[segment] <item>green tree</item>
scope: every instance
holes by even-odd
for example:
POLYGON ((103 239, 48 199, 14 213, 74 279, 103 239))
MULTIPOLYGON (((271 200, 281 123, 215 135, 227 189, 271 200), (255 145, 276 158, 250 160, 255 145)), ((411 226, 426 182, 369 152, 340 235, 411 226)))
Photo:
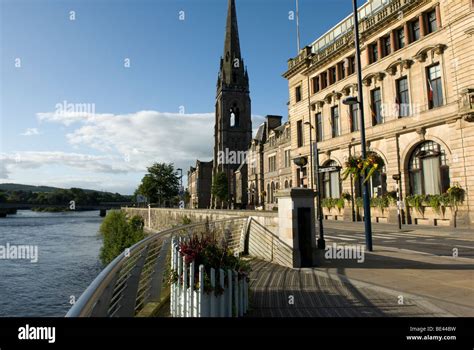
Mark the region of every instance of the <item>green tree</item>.
MULTIPOLYGON (((226 174, 223 172, 218 172, 213 180, 212 187, 211 191, 215 201, 219 202, 221 209, 224 205, 224 202, 228 200, 228 182, 226 174)), ((216 203, 213 204, 216 206, 216 203)))
POLYGON ((180 185, 179 177, 176 173, 173 164, 160 163, 156 163, 147 168, 148 172, 143 178, 136 192, 147 197, 150 203, 158 203, 161 205, 167 202, 170 203, 174 197, 178 195, 179 191, 179 183, 180 185))
POLYGON ((100 258, 103 264, 105 265, 109 263, 126 249, 145 238, 145 234, 143 229, 144 225, 143 219, 137 215, 129 219, 128 219, 124 211, 116 210, 112 210, 106 216, 100 227, 100 233, 103 238, 103 245, 100 252, 100 258))

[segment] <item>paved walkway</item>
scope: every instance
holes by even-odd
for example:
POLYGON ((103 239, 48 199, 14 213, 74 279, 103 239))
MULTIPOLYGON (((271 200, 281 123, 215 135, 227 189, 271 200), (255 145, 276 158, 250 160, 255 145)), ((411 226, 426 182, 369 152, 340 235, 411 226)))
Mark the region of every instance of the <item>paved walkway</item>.
POLYGON ((365 317, 404 316, 419 317, 454 316, 422 298, 405 294, 403 298, 403 304, 399 304, 399 293, 383 288, 360 282, 353 281, 313 269, 292 269, 259 260, 253 258, 250 286, 251 291, 250 298, 251 309, 246 316, 253 317, 365 317))

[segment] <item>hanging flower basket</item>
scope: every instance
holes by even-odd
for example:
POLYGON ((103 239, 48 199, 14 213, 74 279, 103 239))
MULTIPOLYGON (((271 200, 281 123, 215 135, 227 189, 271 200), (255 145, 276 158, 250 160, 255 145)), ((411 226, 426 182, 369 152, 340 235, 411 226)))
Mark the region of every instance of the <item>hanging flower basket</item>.
POLYGON ((364 184, 368 181, 377 170, 382 169, 385 164, 382 158, 377 154, 372 152, 368 154, 366 159, 364 159, 360 156, 350 156, 345 164, 345 169, 342 175, 342 179, 344 180, 350 175, 354 176, 354 180, 356 180, 360 177, 364 177, 365 172, 367 171, 367 175, 364 179, 364 184))

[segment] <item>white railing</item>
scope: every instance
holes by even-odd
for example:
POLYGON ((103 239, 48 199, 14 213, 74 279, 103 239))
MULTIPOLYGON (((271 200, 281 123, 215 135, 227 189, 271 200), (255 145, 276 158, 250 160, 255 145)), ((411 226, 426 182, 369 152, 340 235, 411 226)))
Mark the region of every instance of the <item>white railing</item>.
POLYGON ((166 278, 166 268, 170 263, 170 245, 174 236, 188 236, 205 233, 211 231, 218 237, 224 238, 232 251, 240 252, 243 248, 241 244, 248 218, 231 218, 208 223, 204 222, 174 228, 154 233, 134 245, 118 256, 98 275, 68 312, 66 317, 132 317, 138 315, 149 302, 160 302, 166 297, 168 285, 166 278))
POLYGON ((172 242, 171 251, 171 269, 176 275, 176 281, 171 284, 170 307, 171 316, 176 317, 234 317, 242 316, 248 311, 248 284, 246 276, 239 277, 237 272, 229 269, 225 270, 221 269, 217 271, 211 267, 207 273, 204 265, 200 265, 197 271, 194 261, 187 265, 184 256, 179 253, 179 244, 188 238, 181 237, 174 237, 172 242), (206 292, 206 277, 210 283, 210 290, 206 292))

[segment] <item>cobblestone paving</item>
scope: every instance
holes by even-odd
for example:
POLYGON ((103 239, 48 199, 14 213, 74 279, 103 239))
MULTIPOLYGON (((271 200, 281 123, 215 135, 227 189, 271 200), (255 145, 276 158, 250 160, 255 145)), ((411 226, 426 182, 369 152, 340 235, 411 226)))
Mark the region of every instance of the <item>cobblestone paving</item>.
POLYGON ((354 284, 332 275, 324 275, 311 269, 292 269, 255 259, 251 261, 252 267, 252 272, 250 276, 250 309, 247 316, 252 317, 384 317, 388 316, 393 317, 401 316, 408 317, 429 317, 451 316, 449 314, 423 299, 419 297, 404 297, 403 305, 398 304, 398 294, 377 287, 359 283, 354 284))

